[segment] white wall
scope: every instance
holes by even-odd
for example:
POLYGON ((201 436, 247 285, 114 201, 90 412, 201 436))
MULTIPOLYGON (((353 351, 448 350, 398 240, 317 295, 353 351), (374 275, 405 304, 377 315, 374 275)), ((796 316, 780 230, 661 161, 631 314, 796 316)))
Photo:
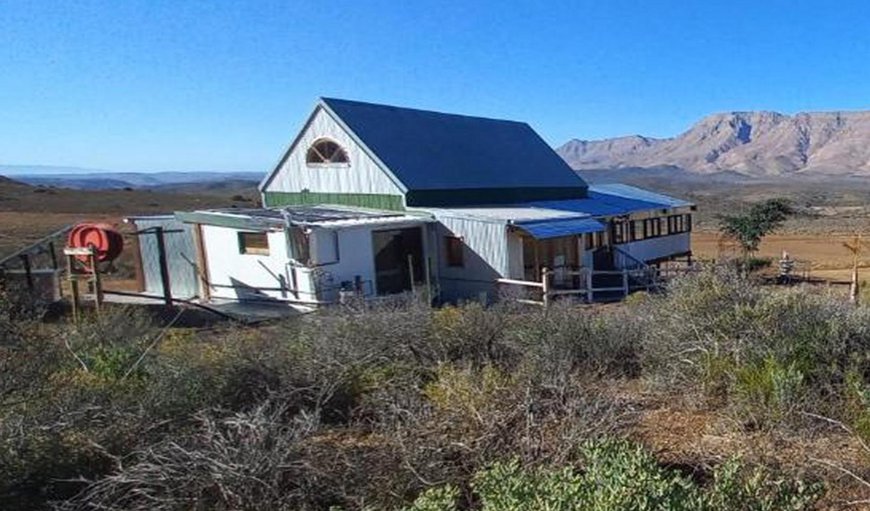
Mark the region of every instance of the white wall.
MULTIPOLYGON (((207 265, 212 297, 239 300, 287 300, 296 298, 288 291, 292 286, 293 278, 289 264, 287 241, 284 230, 268 232, 269 255, 242 254, 239 249, 238 236, 240 229, 208 225, 202 225, 202 239, 207 260, 207 265), (275 288, 270 290, 261 290, 255 288, 275 288)), ((311 298, 311 295, 302 295, 301 298, 311 298)))
POLYGON ((314 229, 311 234, 312 245, 318 244, 332 243, 334 232, 338 237, 338 260, 334 263, 320 265, 313 269, 318 278, 320 284, 322 300, 336 300, 338 296, 338 289, 343 281, 353 282, 355 277, 359 276, 363 281, 363 290, 366 295, 371 295, 375 293, 375 274, 372 235, 373 228, 368 225, 354 228, 344 228, 340 230, 320 229, 314 229))
MULTIPOLYGON (((232 228, 203 225, 203 242, 207 258, 210 281, 214 286, 211 292, 213 297, 237 300, 258 300, 309 301, 316 299, 323 301, 337 301, 342 282, 352 283, 357 276, 363 281, 363 293, 368 296, 376 294, 375 271, 372 238, 373 231, 417 227, 425 228, 425 223, 413 221, 386 225, 375 225, 348 227, 337 229, 314 228, 309 236, 313 261, 320 263, 310 267, 303 266, 290 260, 285 233, 280 231, 268 232, 270 254, 266 255, 239 254, 238 229, 232 228), (285 289, 259 290, 253 288, 280 288, 283 282, 285 289), (338 243, 336 254, 335 245, 336 235, 338 243), (291 291, 298 289, 298 296, 291 291), (280 277, 275 278, 269 271, 280 277)), ((424 234, 424 255, 429 245, 424 234)))
POLYGON ((299 192, 306 188, 311 192, 334 193, 354 193, 404 195, 402 191, 382 169, 353 140, 324 108, 318 107, 311 122, 264 191, 278 192, 299 192), (343 166, 309 166, 306 162, 306 152, 315 140, 325 137, 332 139, 344 148, 348 155, 350 164, 343 166))
POLYGON ((635 258, 644 262, 682 253, 688 252, 691 247, 690 232, 676 234, 642 240, 618 245, 616 246, 624 252, 629 254, 635 258))
POLYGON ((495 298, 493 294, 496 290, 495 280, 509 275, 507 252, 508 248, 507 228, 506 224, 492 221, 445 216, 435 213, 436 218, 440 223, 436 234, 439 265, 438 272, 442 298, 449 301, 464 299, 477 299, 482 292, 488 293, 490 299, 495 298), (446 265, 446 257, 445 236, 454 236, 462 238, 464 242, 464 268, 450 267, 446 265))

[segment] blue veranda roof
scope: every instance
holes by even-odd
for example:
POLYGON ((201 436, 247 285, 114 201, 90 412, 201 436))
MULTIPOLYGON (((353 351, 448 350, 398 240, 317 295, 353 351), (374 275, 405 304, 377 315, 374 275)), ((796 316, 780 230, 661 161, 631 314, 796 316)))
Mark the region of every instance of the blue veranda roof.
POLYGON ((620 216, 636 212, 668 209, 694 205, 689 202, 627 185, 594 185, 590 187, 586 198, 580 199, 541 201, 533 201, 522 205, 586 214, 593 217, 620 216))
POLYGON ((595 232, 601 232, 605 230, 605 225, 597 220, 589 218, 576 218, 558 219, 553 219, 529 221, 522 221, 512 224, 537 239, 546 239, 595 232))
POLYGON ((408 190, 406 199, 411 206, 432 206, 508 203, 531 200, 576 198, 585 196, 586 184, 546 143, 527 123, 450 114, 328 98, 321 101, 379 158, 408 190))

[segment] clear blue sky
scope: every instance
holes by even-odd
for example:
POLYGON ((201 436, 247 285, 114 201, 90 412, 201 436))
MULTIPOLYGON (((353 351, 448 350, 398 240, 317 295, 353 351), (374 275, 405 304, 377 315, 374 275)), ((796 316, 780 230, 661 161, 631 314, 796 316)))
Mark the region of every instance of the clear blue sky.
POLYGON ((555 146, 571 138, 598 138, 637 133, 659 137, 677 134, 701 116, 717 111, 762 109, 784 111, 870 109, 870 2, 738 0, 727 1, 634 1, 600 0, 565 4, 449 1, 427 3, 414 1, 350 2, 235 1, 219 2, 146 0, 74 1, 0 0, 0 164, 72 165, 120 170, 268 170, 300 126, 320 95, 527 121, 555 146))

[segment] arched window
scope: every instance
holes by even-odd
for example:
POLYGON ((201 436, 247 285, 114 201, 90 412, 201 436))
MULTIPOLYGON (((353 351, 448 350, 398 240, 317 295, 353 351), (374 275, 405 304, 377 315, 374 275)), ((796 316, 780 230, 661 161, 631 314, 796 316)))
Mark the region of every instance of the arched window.
POLYGON ((307 152, 306 161, 309 164, 347 164, 349 161, 346 151, 334 141, 327 139, 321 139, 314 142, 307 152))

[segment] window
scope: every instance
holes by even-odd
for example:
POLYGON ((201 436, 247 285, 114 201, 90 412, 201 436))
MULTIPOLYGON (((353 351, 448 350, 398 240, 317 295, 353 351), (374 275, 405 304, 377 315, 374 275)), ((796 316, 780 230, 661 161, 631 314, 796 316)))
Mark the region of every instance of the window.
POLYGON ((267 233, 265 232, 238 232, 239 254, 265 255, 269 255, 269 247, 267 233))
POLYGON ((647 233, 647 224, 645 220, 636 220, 631 222, 631 241, 639 241, 650 237, 647 233))
POLYGON ((613 244, 622 244, 631 241, 630 234, 631 236, 631 226, 633 225, 630 221, 620 220, 615 220, 612 226, 612 236, 613 244))
POLYGON ((641 239, 653 238, 661 236, 661 218, 649 218, 641 221, 642 223, 642 229, 639 230, 638 231, 642 230, 642 238, 639 236, 635 239, 641 239))
POLYGON ((308 150, 306 156, 306 162, 309 164, 327 165, 332 164, 348 164, 349 162, 346 151, 334 141, 327 139, 320 139, 313 144, 308 150))
POLYGON ((446 260, 448 267, 464 267, 464 244, 461 238, 452 236, 445 236, 446 260))
POLYGON ((585 250, 591 250, 596 249, 603 246, 603 232, 585 233, 585 250))
POLYGON ((686 214, 684 215, 672 215, 667 218, 668 234, 674 234, 692 231, 692 219, 690 214, 686 214))

